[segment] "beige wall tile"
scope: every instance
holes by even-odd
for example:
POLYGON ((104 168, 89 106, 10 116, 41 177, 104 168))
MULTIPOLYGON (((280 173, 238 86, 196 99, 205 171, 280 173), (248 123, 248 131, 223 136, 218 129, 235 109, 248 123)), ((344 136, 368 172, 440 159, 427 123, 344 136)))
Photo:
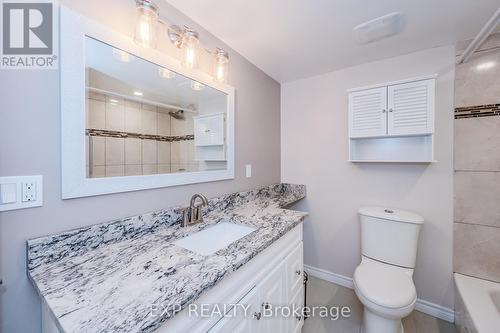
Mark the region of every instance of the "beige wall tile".
POLYGON ((458 119, 455 120, 455 139, 454 143, 455 155, 455 170, 481 170, 500 171, 500 116, 458 119))
POLYGON ((456 171, 454 176, 455 188, 454 221, 459 222, 495 226, 500 227, 500 207, 499 203, 500 193, 500 172, 464 172, 456 171))
POLYGON ((94 166, 92 169, 92 178, 96 178, 105 177, 105 166, 94 166))
POLYGON ((124 143, 124 138, 118 138, 106 137, 106 165, 124 165, 125 160, 124 143))
POLYGON ((93 149, 93 158, 92 162, 94 166, 99 165, 104 165, 106 164, 105 159, 105 142, 106 138, 95 136, 91 138, 93 149))
POLYGON ((477 277, 496 281, 500 282, 500 228, 459 223, 454 223, 454 270, 460 273, 477 277))
POLYGON ((88 128, 99 129, 104 129, 105 127, 105 102, 92 99, 87 100, 89 104, 88 127, 88 128))
POLYGON ((157 164, 144 164, 142 165, 143 175, 157 174, 158 172, 157 164))
POLYGON ((107 97, 106 105, 105 110, 106 108, 106 129, 116 131, 124 131, 125 127, 125 120, 124 105, 123 100, 116 98, 107 97))
POLYGON ((141 164, 142 152, 142 146, 141 139, 135 138, 125 138, 125 164, 129 165, 130 164, 141 164))
POLYGON ((141 113, 142 117, 142 131, 140 131, 144 134, 149 134, 156 135, 157 133, 157 114, 156 109, 155 107, 151 107, 144 104, 143 103, 143 108, 141 113))
POLYGON ((125 174, 124 170, 124 165, 108 165, 105 167, 106 171, 106 177, 113 177, 124 176, 125 174))
POLYGON ((171 144, 172 143, 168 142, 159 141, 158 143, 157 141, 158 149, 158 163, 161 164, 169 164, 171 163, 170 158, 170 150, 171 144))
POLYGON ((179 136, 182 135, 189 135, 194 133, 194 122, 191 114, 187 112, 185 112, 185 119, 180 120, 175 118, 171 117, 171 135, 179 136))
POLYGON ((493 104, 500 103, 500 76, 498 74, 500 63, 500 47, 491 51, 485 51, 474 54, 468 62, 456 66, 455 75, 455 107, 460 107, 487 104, 493 104), (491 62, 495 64, 492 68, 480 70, 476 67, 487 62, 491 62))
POLYGON ((138 164, 139 165, 125 165, 125 175, 127 176, 142 175, 142 165, 138 164))
POLYGON ((158 112, 158 135, 169 136, 170 134, 171 118, 169 114, 164 112, 158 112))
POLYGON ((157 141, 151 140, 142 140, 142 164, 156 164, 157 162, 157 141))
POLYGON ((158 174, 170 173, 170 164, 158 164, 158 174))
POLYGON ((125 101, 125 131, 133 133, 141 133, 142 128, 142 124, 141 107, 140 103, 125 101))

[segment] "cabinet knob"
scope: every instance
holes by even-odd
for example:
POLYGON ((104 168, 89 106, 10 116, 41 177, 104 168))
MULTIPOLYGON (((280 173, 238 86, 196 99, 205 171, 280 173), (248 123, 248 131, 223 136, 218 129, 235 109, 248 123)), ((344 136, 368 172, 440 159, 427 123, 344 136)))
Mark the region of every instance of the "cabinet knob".
POLYGON ((296 270, 296 272, 295 273, 300 276, 302 272, 300 271, 302 270, 296 270))
POLYGON ((255 312, 253 316, 256 320, 260 320, 262 315, 262 313, 260 312, 255 312))
POLYGON ((390 107, 389 112, 393 112, 394 111, 392 107, 391 109, 390 107))
POLYGON ((386 113, 386 109, 382 109, 382 113, 386 113))

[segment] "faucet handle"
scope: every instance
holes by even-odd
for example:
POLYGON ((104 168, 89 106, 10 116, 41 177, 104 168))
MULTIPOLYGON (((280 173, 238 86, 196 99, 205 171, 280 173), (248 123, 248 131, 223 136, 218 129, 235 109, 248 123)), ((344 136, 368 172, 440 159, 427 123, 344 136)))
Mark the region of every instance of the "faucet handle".
POLYGON ((203 222, 202 209, 202 205, 198 205, 198 206, 193 207, 191 212, 192 216, 191 221, 198 223, 199 223, 203 222))
POLYGON ((183 216, 181 224, 182 227, 185 227, 189 225, 191 221, 191 217, 193 213, 191 207, 186 207, 183 211, 183 216))

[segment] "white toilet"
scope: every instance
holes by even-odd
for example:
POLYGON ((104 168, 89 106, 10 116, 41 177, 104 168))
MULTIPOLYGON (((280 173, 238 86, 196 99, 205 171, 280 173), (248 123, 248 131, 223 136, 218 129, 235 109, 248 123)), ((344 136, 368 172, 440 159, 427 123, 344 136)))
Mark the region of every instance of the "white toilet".
POLYGON ((415 306, 417 298, 415 287, 412 279, 416 258, 419 230, 424 221, 422 217, 410 212, 394 209, 387 209, 379 207, 364 207, 359 209, 361 228, 361 245, 362 259, 360 265, 356 268, 353 279, 355 292, 364 307, 362 333, 403 333, 401 319, 411 313, 415 306))

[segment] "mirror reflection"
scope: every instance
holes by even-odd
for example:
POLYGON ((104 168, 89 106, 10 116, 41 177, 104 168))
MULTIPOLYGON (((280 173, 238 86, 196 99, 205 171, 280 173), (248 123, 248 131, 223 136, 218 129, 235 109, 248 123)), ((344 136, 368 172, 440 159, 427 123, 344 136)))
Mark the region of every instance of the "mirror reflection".
POLYGON ((218 170, 226 170, 226 127, 227 95, 215 89, 92 38, 86 36, 86 154, 88 178, 143 175, 218 170))

